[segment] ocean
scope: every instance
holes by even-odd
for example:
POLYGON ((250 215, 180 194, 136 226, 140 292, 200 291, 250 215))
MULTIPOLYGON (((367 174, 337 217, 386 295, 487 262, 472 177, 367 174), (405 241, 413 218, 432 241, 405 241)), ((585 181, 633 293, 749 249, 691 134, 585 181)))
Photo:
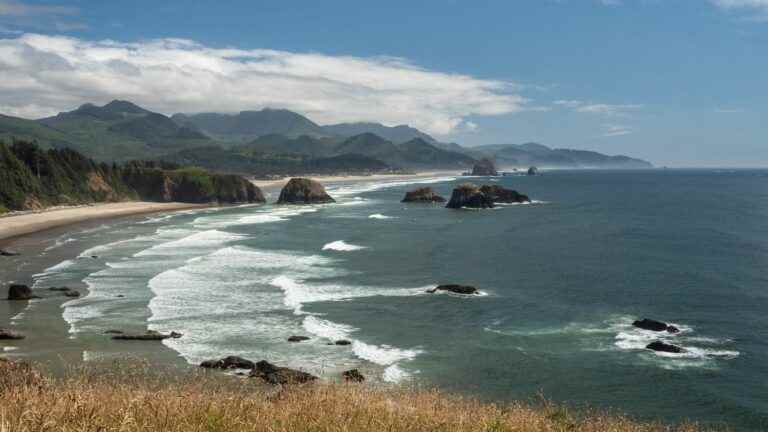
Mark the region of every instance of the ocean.
MULTIPOLYGON (((768 430, 768 170, 661 169, 636 171, 557 170, 530 177, 473 178, 451 177, 328 186, 328 191, 339 203, 304 207, 266 205, 200 210, 114 221, 61 234, 42 253, 72 255, 30 278, 38 288, 83 284, 89 289, 86 296, 65 302, 60 311, 69 326, 70 342, 82 344, 85 360, 112 355, 103 334, 107 329, 177 331, 185 336, 162 342, 191 364, 232 354, 298 368, 333 379, 346 369, 359 368, 370 380, 385 383, 412 383, 497 401, 545 398, 579 407, 608 408, 646 419, 727 424, 737 430, 768 430), (535 202, 486 210, 450 210, 438 205, 400 203, 406 190, 429 185, 447 198, 454 186, 465 181, 506 186, 529 195, 535 202), (671 322, 682 330, 678 335, 661 335, 633 328, 631 321, 645 317, 671 322), (427 294, 427 289, 446 282, 478 286, 482 295, 427 294), (643 348, 659 338, 687 349, 681 354, 654 353, 643 348), (287 343, 291 335, 311 336, 307 342, 287 343), (331 344, 340 338, 353 342, 348 347, 331 344)), ((17 327, 36 319, 34 303, 11 318, 17 327)))

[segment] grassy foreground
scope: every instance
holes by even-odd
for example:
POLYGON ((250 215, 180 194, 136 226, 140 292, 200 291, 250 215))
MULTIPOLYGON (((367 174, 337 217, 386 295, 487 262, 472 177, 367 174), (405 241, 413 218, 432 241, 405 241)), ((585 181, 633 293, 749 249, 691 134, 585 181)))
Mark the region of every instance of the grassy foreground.
POLYGON ((622 417, 592 414, 577 417, 562 408, 547 404, 535 407, 519 404, 501 406, 429 391, 395 388, 380 388, 357 384, 319 384, 286 388, 268 388, 252 380, 235 378, 209 373, 178 373, 167 375, 150 371, 135 365, 98 370, 93 368, 75 371, 65 378, 47 378, 26 364, 0 360, 0 432, 53 431, 165 431, 169 432, 218 431, 512 431, 520 432, 539 431, 641 432, 662 431, 692 432, 699 430, 693 426, 665 427, 660 425, 637 423, 622 417))

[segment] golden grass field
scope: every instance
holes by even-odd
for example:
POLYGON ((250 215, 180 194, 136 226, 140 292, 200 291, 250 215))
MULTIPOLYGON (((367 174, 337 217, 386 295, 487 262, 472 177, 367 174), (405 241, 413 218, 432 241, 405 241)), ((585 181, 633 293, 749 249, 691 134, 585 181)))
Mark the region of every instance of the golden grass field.
POLYGON ((98 432, 125 431, 209 432, 270 431, 504 431, 527 432, 538 431, 631 432, 670 431, 691 432, 700 430, 692 425, 669 427, 657 424, 639 423, 623 417, 596 413, 575 413, 550 403, 496 405, 444 394, 436 391, 353 384, 327 383, 281 388, 267 387, 252 380, 227 376, 219 373, 195 372, 158 373, 144 364, 113 365, 108 368, 86 368, 75 370, 61 378, 47 377, 26 364, 0 360, 0 432, 52 431, 89 431, 98 432))

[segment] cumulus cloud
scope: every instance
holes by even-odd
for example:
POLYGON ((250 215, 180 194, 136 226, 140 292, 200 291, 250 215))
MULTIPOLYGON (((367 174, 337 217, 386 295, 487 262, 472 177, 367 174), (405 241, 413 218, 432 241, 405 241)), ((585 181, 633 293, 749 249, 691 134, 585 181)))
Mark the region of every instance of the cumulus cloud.
POLYGON ((632 133, 632 129, 628 126, 617 124, 605 124, 601 126, 603 130, 602 137, 613 137, 627 135, 632 133))
POLYGON ((153 110, 168 114, 176 112, 234 112, 265 107, 284 108, 300 112, 321 123, 352 121, 378 121, 389 125, 409 124, 434 134, 445 135, 460 127, 469 115, 500 115, 525 110, 527 99, 516 93, 517 87, 512 83, 424 69, 400 58, 384 57, 364 58, 258 49, 212 48, 189 40, 165 39, 126 43, 111 41, 92 41, 69 37, 25 34, 18 37, 0 40, 0 104, 32 117, 70 109, 85 102, 103 103, 115 98, 128 99, 153 110))
POLYGON ((556 100, 552 104, 562 107, 567 108, 580 113, 584 113, 599 114, 607 116, 624 116, 629 112, 643 108, 643 105, 637 104, 615 104, 593 103, 577 100, 556 100))

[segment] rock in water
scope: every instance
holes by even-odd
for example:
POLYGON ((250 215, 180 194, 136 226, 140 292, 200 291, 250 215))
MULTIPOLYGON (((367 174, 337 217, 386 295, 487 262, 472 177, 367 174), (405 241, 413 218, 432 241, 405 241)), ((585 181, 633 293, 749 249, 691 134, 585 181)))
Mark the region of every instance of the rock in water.
POLYGON ((333 343, 336 345, 340 346, 344 346, 351 345, 352 343, 351 341, 347 340, 337 340, 333 343))
POLYGON ((633 326, 639 328, 646 330, 659 332, 664 331, 671 333, 678 333, 679 329, 672 325, 662 322, 650 319, 645 318, 641 320, 637 320, 633 322, 633 326))
POLYGON ((223 369, 252 369, 255 367, 255 363, 249 360, 236 356, 229 356, 219 360, 211 360, 205 361, 200 364, 200 367, 206 368, 223 369))
POLYGON ((661 341, 655 341, 646 346, 646 348, 654 351, 672 353, 681 353, 686 352, 684 348, 671 344, 666 343, 661 341))
POLYGON ((332 203, 336 201, 328 195, 322 184, 313 180, 306 178, 292 178, 281 191, 277 204, 315 204, 332 203))
POLYGON ((182 333, 172 332, 169 334, 165 334, 151 330, 150 330, 143 334, 119 334, 111 338, 114 340, 120 340, 143 341, 157 341, 172 338, 178 338, 182 337, 182 333))
POLYGON ((433 189, 429 187, 423 187, 407 192, 405 196, 401 202, 426 202, 441 203, 447 201, 443 197, 435 193, 433 189))
POLYGON ((33 295, 31 290, 29 286, 21 284, 10 284, 8 291, 8 300, 28 300, 38 298, 40 297, 33 295))
POLYGON ((305 341, 310 339, 309 337, 305 336, 299 336, 293 335, 295 336, 291 336, 286 340, 289 342, 300 342, 305 341))
POLYGON ((81 296, 80 292, 72 290, 67 290, 69 291, 64 292, 64 296, 72 298, 77 298, 81 296))
POLYGON ((494 164, 490 159, 484 158, 476 163, 473 167, 472 174, 474 176, 498 176, 498 173, 494 164))
POLYGON ((434 288, 426 290, 429 293, 435 293, 439 291, 444 291, 459 294, 469 295, 478 294, 478 289, 474 287, 455 284, 448 284, 444 285, 440 285, 434 288))
POLYGON ((494 206, 493 200, 482 192, 476 185, 470 183, 466 183, 459 186, 453 190, 451 198, 446 207, 456 209, 465 208, 493 208, 494 206))
POLYGON ((0 249, 0 256, 10 257, 13 256, 18 256, 21 255, 17 252, 6 250, 0 249))
POLYGON ((521 194, 514 190, 509 189, 496 185, 484 185, 479 189, 494 202, 507 203, 519 203, 530 202, 529 196, 521 194))
POLYGON ((365 377, 362 375, 358 369, 351 369, 353 370, 349 370, 342 373, 342 376, 346 382, 361 382, 365 381, 365 377))
POLYGON ((538 175, 539 173, 538 168, 534 166, 532 166, 528 169, 527 174, 527 175, 532 176, 538 175))
POLYGON ((261 379, 266 382, 274 385, 281 384, 301 384, 311 382, 319 379, 315 376, 301 371, 277 366, 263 360, 256 363, 249 376, 261 379))
POLYGON ((3 329, 0 328, 0 340, 20 340, 25 338, 25 336, 19 333, 15 332, 11 330, 3 329))

